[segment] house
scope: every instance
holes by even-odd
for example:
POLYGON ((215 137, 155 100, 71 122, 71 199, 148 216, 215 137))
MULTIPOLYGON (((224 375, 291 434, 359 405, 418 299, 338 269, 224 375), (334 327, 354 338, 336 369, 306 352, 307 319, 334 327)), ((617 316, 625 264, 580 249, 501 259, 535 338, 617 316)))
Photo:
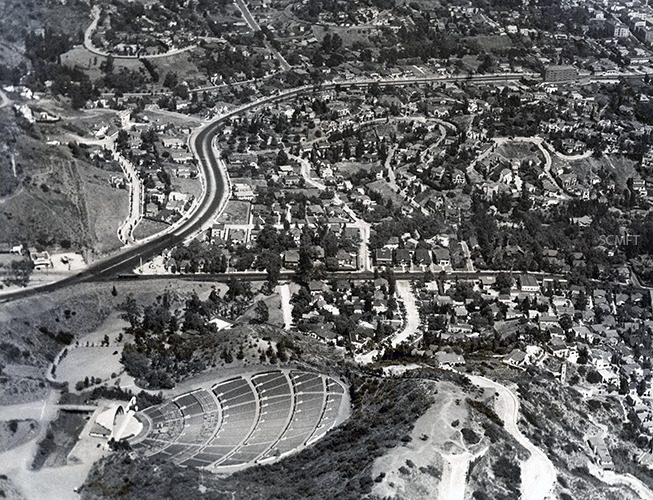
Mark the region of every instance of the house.
POLYGON ((283 257, 284 267, 288 269, 296 269, 299 264, 299 251, 295 250, 288 250, 283 253, 283 257))
POLYGON ((171 158, 173 162, 180 164, 182 164, 190 162, 194 159, 192 153, 181 151, 176 151, 171 153, 171 158))
POLYGON ((188 179, 193 177, 197 174, 194 171, 188 168, 177 168, 175 172, 177 177, 179 178, 183 178, 188 179))
POLYGON ((564 188, 568 189, 577 184, 577 178, 575 174, 571 173, 566 173, 568 174, 563 174, 559 175, 559 179, 561 183, 564 188))
POLYGON ((294 170, 292 166, 288 165, 282 165, 278 167, 279 175, 285 177, 289 176, 294 175, 294 170))
POLYGON ((375 314, 379 314, 387 312, 388 309, 387 305, 387 301, 383 299, 375 299, 373 303, 372 309, 375 314))
POLYGON ((557 316, 553 315, 548 315, 542 314, 539 319, 539 323, 541 328, 545 328, 557 326, 559 327, 559 321, 557 316))
POLYGON ((428 249, 422 248, 418 248, 415 252, 415 263, 419 265, 425 265, 427 266, 431 264, 431 253, 428 249))
POLYGON ((311 295, 317 295, 322 293, 325 289, 325 285, 322 281, 316 280, 311 280, 308 284, 308 289, 311 295))
POLYGON ((309 324, 307 333, 315 338, 326 342, 335 340, 337 338, 337 334, 332 330, 322 323, 316 324, 309 324))
POLYGON ((456 366, 461 365, 465 363, 464 356, 454 353, 440 351, 435 354, 435 358, 438 363, 439 367, 445 369, 452 369, 456 366))
POLYGON ((465 323, 450 323, 447 327, 448 332, 450 333, 466 335, 471 335, 474 333, 472 325, 465 323))
POLYGON ((231 243, 235 245, 239 245, 243 244, 247 242, 247 231, 243 229, 235 229, 231 228, 233 229, 229 229, 228 238, 231 242, 231 243))
POLYGON ((449 250, 446 248, 437 248, 433 250, 434 260, 437 265, 441 267, 449 267, 451 264, 451 259, 449 250))
POLYGON ((393 250, 397 249, 399 246, 399 238, 396 236, 392 236, 394 237, 390 237, 384 247, 388 249, 393 250))
POLYGON ((392 265, 392 251, 388 248, 377 248, 374 253, 374 258, 377 266, 388 266, 392 265))
POLYGON ((339 249, 337 253, 336 258, 338 265, 340 269, 345 269, 354 270, 358 268, 358 254, 355 252, 349 252, 343 249, 339 249))
POLYGON ((454 314, 455 314, 457 318, 466 318, 469 314, 465 306, 460 305, 462 306, 456 306, 454 309, 454 314))
POLYGON ((49 255, 47 251, 39 252, 34 248, 29 248, 29 256, 33 263, 34 269, 39 270, 45 268, 49 268, 54 266, 49 255))
POLYGON ((587 441, 593 454, 597 464, 605 470, 614 470, 614 465, 611 456, 602 436, 591 436, 587 441))
POLYGON ((557 338, 552 338, 550 344, 553 354, 556 357, 566 359, 569 355, 569 349, 564 340, 557 338))
POLYGON ((255 198, 255 194, 250 185, 241 183, 234 183, 233 188, 233 192, 234 196, 237 200, 244 201, 251 201, 255 198))
POLYGON ((512 349, 514 350, 503 358, 503 362, 511 366, 516 366, 514 367, 522 366, 525 362, 527 355, 526 353, 518 349, 512 349))
POLYGON ((402 249, 397 249, 395 252, 395 261, 397 265, 410 265, 412 259, 410 250, 404 248, 402 249))
POLYGON ((161 140, 164 148, 178 149, 182 149, 186 145, 186 141, 182 139, 173 137, 162 137, 161 140))
POLYGON ((376 290, 387 289, 389 283, 387 279, 379 277, 380 278, 375 279, 374 281, 374 285, 376 290))
POLYGON ((524 293, 540 293, 540 287, 535 277, 531 275, 527 274, 522 274, 519 279, 520 281, 520 290, 524 293))

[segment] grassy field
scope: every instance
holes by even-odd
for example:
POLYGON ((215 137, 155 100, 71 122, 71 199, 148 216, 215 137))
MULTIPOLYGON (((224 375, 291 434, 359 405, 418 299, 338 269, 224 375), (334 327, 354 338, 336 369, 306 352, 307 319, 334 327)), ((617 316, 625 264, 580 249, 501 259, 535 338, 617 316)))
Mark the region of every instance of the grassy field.
POLYGON ((247 202, 230 200, 227 204, 225 209, 219 218, 218 222, 230 224, 247 224, 249 221, 249 216, 251 204, 247 202))
MULTIPOLYGON (((102 77, 104 74, 99 68, 102 63, 106 60, 106 57, 92 53, 82 46, 77 46, 72 49, 61 56, 62 64, 69 66, 76 66, 85 71, 91 80, 95 80, 102 77)), ((139 68, 145 69, 141 62, 137 59, 119 59, 114 59, 114 68, 118 71, 123 67, 132 70, 139 70, 139 68)))
POLYGON ((474 37, 471 39, 486 50, 490 51, 495 50, 503 50, 511 47, 512 43, 509 37, 505 36, 492 35, 482 36, 483 35, 474 37))
POLYGON ((367 184, 367 187, 371 190, 380 193, 385 201, 389 199, 393 201, 394 206, 400 206, 404 201, 403 197, 395 192, 388 184, 385 180, 378 180, 367 184))
MULTIPOLYGON (((178 76, 179 82, 192 80, 199 84, 207 84, 208 80, 202 74, 193 61, 192 51, 188 51, 168 57, 152 59, 151 61, 155 67, 160 76, 160 82, 164 81, 165 75, 169 72, 175 72, 178 76)), ((194 49, 197 51, 202 49, 194 49)))
POLYGON ((106 58, 102 56, 98 56, 92 53, 82 46, 80 45, 61 55, 61 60, 63 65, 71 67, 77 67, 83 70, 89 77, 93 81, 97 80, 103 77, 103 73, 99 67, 105 60, 106 58))
POLYGON ((109 380, 113 374, 118 374, 124 369, 120 363, 120 355, 124 341, 118 343, 118 336, 123 332, 123 328, 129 324, 121 318, 117 312, 108 317, 98 329, 78 339, 80 347, 72 347, 68 349, 68 353, 62 360, 56 370, 56 380, 68 383, 71 390, 78 381, 82 380, 86 377, 93 377, 109 380), (101 344, 106 334, 110 341, 109 346, 101 346, 101 344))
POLYGON ((138 240, 142 239, 165 230, 169 225, 162 222, 150 220, 151 219, 142 219, 139 223, 134 230, 133 234, 135 239, 138 240))
POLYGON ((536 157, 541 160, 543 160, 539 151, 539 149, 535 144, 520 142, 509 142, 499 146, 496 151, 495 154, 502 156, 507 159, 516 159, 520 160, 532 157, 536 157))
POLYGON ((195 198, 199 198, 202 192, 202 187, 201 183, 199 179, 187 179, 175 177, 172 173, 172 182, 173 190, 193 195, 195 198))
POLYGON ((38 435, 40 427, 39 422, 29 419, 27 420, 13 420, 0 422, 0 453, 21 445, 33 439, 38 435))
POLYGON ((109 253, 118 249, 123 246, 117 236, 117 231, 121 223, 127 218, 129 211, 129 190, 115 189, 109 185, 109 178, 116 173, 109 172, 87 165, 80 169, 80 174, 83 182, 89 215, 89 225, 94 235, 96 253, 100 255, 109 253))
POLYGON ((340 162, 336 164, 338 171, 341 175, 346 178, 352 175, 361 170, 368 172, 374 165, 378 165, 380 162, 370 163, 365 164, 354 162, 340 162))
POLYGON ((142 112, 143 116, 148 118, 151 122, 160 125, 169 124, 180 127, 189 127, 193 128, 198 127, 201 123, 196 118, 178 113, 171 113, 148 109, 142 112))

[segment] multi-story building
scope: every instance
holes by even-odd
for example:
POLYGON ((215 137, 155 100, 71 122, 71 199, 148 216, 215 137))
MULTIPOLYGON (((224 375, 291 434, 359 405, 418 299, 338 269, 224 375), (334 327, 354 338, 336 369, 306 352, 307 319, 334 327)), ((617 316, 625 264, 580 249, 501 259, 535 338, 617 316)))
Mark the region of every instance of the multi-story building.
POLYGON ((553 65, 545 68, 544 77, 544 82, 556 82, 575 81, 578 77, 578 71, 575 67, 571 66, 557 65, 553 65))

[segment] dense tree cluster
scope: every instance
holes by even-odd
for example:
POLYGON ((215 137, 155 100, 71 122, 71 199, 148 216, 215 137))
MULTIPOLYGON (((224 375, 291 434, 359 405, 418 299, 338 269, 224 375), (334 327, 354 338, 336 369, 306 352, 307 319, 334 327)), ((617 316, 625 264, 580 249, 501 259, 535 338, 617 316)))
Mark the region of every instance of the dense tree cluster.
MULTIPOLYGON (((198 373, 215 364, 219 352, 224 349, 220 342, 216 327, 208 321, 218 316, 235 318, 239 316, 250 306, 253 295, 248 282, 233 279, 229 284, 229 288, 222 298, 214 289, 206 301, 201 301, 195 292, 183 302, 181 314, 177 309, 178 305, 169 291, 157 297, 154 303, 141 308, 130 295, 122 302, 123 316, 130 324, 125 331, 131 340, 124 346, 121 361, 129 374, 150 388, 171 388, 178 381, 192 374, 198 373)), ((224 354, 221 359, 227 360, 224 354)))

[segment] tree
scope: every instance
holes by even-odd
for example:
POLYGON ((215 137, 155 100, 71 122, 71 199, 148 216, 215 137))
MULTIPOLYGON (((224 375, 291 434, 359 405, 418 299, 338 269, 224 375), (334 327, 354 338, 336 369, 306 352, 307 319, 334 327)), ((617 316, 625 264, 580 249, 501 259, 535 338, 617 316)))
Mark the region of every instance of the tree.
POLYGON ((119 305, 119 308, 125 313, 121 315, 121 318, 129 322, 132 327, 136 326, 140 318, 141 311, 139 306, 136 301, 133 297, 132 294, 128 294, 124 302, 119 305))
POLYGON ((559 323, 560 321, 560 326, 566 331, 570 330, 573 326, 573 322, 571 318, 567 314, 563 314, 560 318, 559 323))
POLYGON ((173 89, 177 86, 178 82, 178 77, 176 73, 174 72, 168 72, 165 77, 164 80, 163 85, 168 88, 172 90, 173 89))
POLYGON ((587 373, 586 380, 590 383, 595 384, 600 383, 603 379, 599 372, 595 370, 591 370, 587 373))
POLYGON ((288 164, 288 156, 284 149, 283 148, 279 150, 279 151, 276 158, 276 164, 277 166, 286 165, 288 164))
POLYGON ((509 293, 513 285, 514 281, 512 276, 508 273, 501 272, 497 274, 495 284, 497 290, 501 293, 509 293))
POLYGON ((297 281, 301 283, 308 283, 311 278, 313 270, 313 261, 308 250, 304 247, 301 247, 299 254, 299 262, 296 274, 297 281))
POLYGON ((575 306, 577 309, 582 311, 585 310, 588 304, 588 301, 586 293, 582 290, 581 290, 578 295, 575 302, 575 306))
POLYGON ((257 302, 255 308, 256 318, 259 323, 266 323, 269 319, 269 310, 267 304, 262 300, 257 302))
POLYGON ((105 74, 109 74, 113 72, 114 68, 114 59, 112 55, 110 55, 100 64, 100 68, 105 74))

